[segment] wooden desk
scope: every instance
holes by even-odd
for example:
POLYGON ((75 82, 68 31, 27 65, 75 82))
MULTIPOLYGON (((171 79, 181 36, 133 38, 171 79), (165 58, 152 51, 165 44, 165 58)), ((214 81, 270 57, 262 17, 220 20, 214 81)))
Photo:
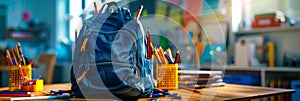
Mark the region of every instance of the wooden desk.
MULTIPOLYGON (((204 101, 208 100, 221 101, 226 101, 247 100, 261 98, 266 97, 279 95, 286 94, 290 94, 295 92, 295 90, 286 89, 268 88, 264 87, 246 86, 242 85, 226 84, 225 86, 221 87, 206 88, 200 90, 199 89, 200 93, 195 93, 187 90, 181 89, 175 91, 179 93, 178 94, 182 96, 182 100, 188 99, 193 101, 194 100, 198 101, 201 100, 205 100, 204 101)), ((44 88, 44 93, 49 93, 50 90, 69 90, 71 86, 70 82, 65 84, 57 84, 45 85, 44 88)), ((11 98, 9 97, 0 97, 0 100, 11 100, 11 98)), ((147 98, 143 98, 139 100, 142 101, 148 100, 147 98)), ((0 90, 6 90, 9 88, 5 87, 7 88, 0 88, 0 90)), ((169 98, 163 97, 160 99, 171 99, 169 98)))

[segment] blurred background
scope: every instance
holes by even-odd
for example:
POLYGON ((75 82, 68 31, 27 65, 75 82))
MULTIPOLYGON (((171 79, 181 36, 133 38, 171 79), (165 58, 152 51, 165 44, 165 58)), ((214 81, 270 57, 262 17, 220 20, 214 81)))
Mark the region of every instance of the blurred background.
MULTIPOLYGON (((140 4, 145 5, 140 19, 145 29, 150 28, 152 37, 151 40, 155 46, 160 46, 164 49, 171 48, 174 54, 178 50, 183 51, 183 56, 181 62, 181 68, 191 69, 214 70, 225 70, 224 80, 228 83, 263 86, 273 87, 292 88, 293 82, 297 84, 300 77, 300 50, 299 46, 300 30, 300 1, 296 0, 196 0, 0 0, 0 47, 1 51, 0 68, 4 68, 7 64, 5 60, 5 50, 13 46, 20 41, 26 58, 38 60, 34 64, 39 68, 33 72, 36 79, 49 67, 47 64, 41 67, 39 61, 41 54, 54 54, 56 55, 51 83, 60 83, 69 82, 69 75, 72 62, 72 53, 76 36, 75 31, 79 32, 82 25, 82 21, 94 15, 94 7, 93 3, 96 2, 98 10, 105 2, 116 1, 123 7, 130 8, 132 15, 135 15, 140 4)), ((7 71, 1 71, 0 76, 1 86, 7 86, 7 71)))

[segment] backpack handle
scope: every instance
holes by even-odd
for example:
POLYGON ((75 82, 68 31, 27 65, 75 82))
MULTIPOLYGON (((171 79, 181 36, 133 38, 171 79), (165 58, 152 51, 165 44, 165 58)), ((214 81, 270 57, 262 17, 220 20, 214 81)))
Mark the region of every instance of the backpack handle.
POLYGON ((124 22, 124 14, 123 13, 116 2, 107 2, 109 3, 105 3, 101 8, 99 12, 102 13, 113 13, 115 10, 111 7, 116 7, 118 12, 118 14, 123 24, 124 24, 125 20, 124 22))

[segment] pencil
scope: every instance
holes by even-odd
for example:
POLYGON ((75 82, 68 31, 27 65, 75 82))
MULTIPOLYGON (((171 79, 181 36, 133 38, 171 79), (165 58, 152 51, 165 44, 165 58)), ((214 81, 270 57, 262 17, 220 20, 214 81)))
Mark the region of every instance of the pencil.
POLYGON ((26 79, 23 73, 23 68, 22 70, 21 64, 17 65, 19 66, 19 70, 21 75, 22 81, 22 85, 24 83, 26 79))
POLYGON ((20 60, 23 61, 23 65, 26 65, 26 62, 24 58, 23 52, 21 47, 21 43, 19 41, 17 44, 18 51, 20 56, 20 60))
POLYGON ((12 62, 11 56, 8 50, 6 50, 7 60, 8 58, 8 63, 11 65, 13 65, 13 60, 12 62))
MULTIPOLYGON (((171 52, 171 49, 169 47, 166 52, 167 52, 168 56, 172 59, 173 59, 172 52, 171 52)), ((173 60, 172 61, 173 61, 173 60)))
POLYGON ((94 6, 95 14, 98 14, 98 11, 96 2, 94 2, 94 6))
POLYGON ((157 59, 160 64, 162 64, 163 63, 160 57, 161 56, 159 56, 157 51, 154 51, 155 58, 157 59))
POLYGON ((197 93, 201 93, 201 92, 193 88, 187 87, 182 85, 178 87, 180 87, 180 88, 191 91, 197 93))
POLYGON ((12 63, 9 58, 7 54, 6 56, 8 65, 11 66, 12 66, 12 63))
POLYGON ((139 8, 136 14, 136 19, 140 19, 139 18, 143 9, 143 6, 142 3, 139 7, 139 8))
POLYGON ((18 62, 13 49, 11 48, 10 50, 14 61, 12 61, 16 64, 14 65, 18 65, 18 62))
POLYGON ((160 57, 163 63, 164 63, 168 64, 167 60, 163 54, 163 51, 161 47, 160 47, 156 50, 158 50, 158 54, 160 57))
POLYGON ((19 52, 19 48, 16 44, 15 48, 14 52, 15 51, 16 58, 17 56, 17 60, 21 65, 22 63, 21 62, 22 60, 19 52))
POLYGON ((34 63, 34 59, 32 59, 29 63, 28 65, 32 65, 34 63))
POLYGON ((179 63, 181 58, 182 52, 179 52, 179 53, 175 61, 175 63, 179 63))
POLYGON ((150 33, 150 29, 148 27, 148 31, 147 42, 147 50, 148 56, 148 60, 151 60, 152 58, 152 50, 150 42, 151 43, 150 33))
POLYGON ((166 51, 164 54, 164 55, 166 59, 167 59, 169 64, 174 64, 174 62, 173 61, 167 53, 166 51))

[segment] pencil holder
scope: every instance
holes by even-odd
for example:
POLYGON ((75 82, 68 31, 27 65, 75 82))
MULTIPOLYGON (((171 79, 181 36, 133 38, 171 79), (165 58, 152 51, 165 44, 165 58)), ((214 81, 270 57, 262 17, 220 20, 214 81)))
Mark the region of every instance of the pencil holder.
POLYGON ((156 84, 157 82, 156 88, 161 89, 166 89, 173 90, 178 88, 178 64, 157 64, 156 69, 156 84))
POLYGON ((31 65, 24 65, 23 67, 22 65, 20 70, 20 67, 19 66, 10 66, 8 72, 8 78, 9 82, 8 80, 9 90, 12 91, 16 91, 21 89, 21 83, 22 81, 20 72, 21 69, 23 74, 25 76, 26 80, 31 80, 32 73, 32 69, 31 65))

